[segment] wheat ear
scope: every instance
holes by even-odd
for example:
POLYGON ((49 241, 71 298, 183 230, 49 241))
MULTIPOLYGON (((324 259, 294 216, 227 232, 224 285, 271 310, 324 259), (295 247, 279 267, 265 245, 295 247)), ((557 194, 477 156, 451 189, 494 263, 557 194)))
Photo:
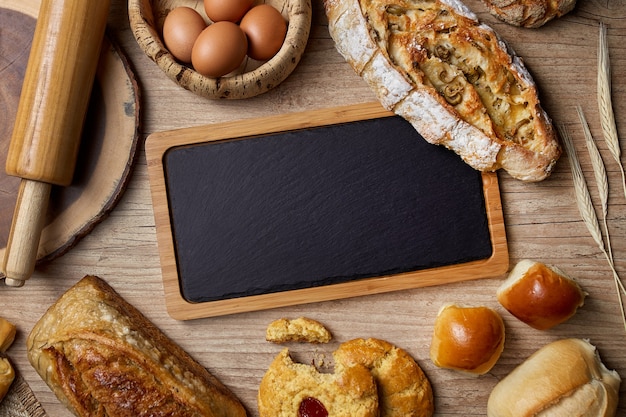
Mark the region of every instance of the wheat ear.
POLYGON ((618 134, 613 110, 611 94, 611 82, 610 65, 607 36, 607 29, 604 23, 600 21, 599 34, 598 65, 597 94, 600 119, 603 135, 606 143, 611 154, 619 166, 622 177, 622 182, 625 198, 626 196, 626 177, 624 168, 621 162, 621 153, 618 134))
POLYGON ((578 208, 584 223, 596 243, 606 258, 612 272, 617 291, 617 295, 624 327, 626 330, 626 313, 622 297, 622 293, 626 296, 626 290, 623 285, 616 270, 612 259, 606 249, 598 220, 588 188, 574 147, 569 133, 562 124, 558 128, 569 159, 573 178, 576 199, 578 208))
POLYGON ((601 203, 602 223, 604 228, 606 241, 606 248, 613 263, 613 257, 607 220, 608 210, 608 202, 609 192, 608 179, 605 166, 603 160, 594 140, 581 107, 576 107, 583 130, 586 144, 591 161, 601 203))

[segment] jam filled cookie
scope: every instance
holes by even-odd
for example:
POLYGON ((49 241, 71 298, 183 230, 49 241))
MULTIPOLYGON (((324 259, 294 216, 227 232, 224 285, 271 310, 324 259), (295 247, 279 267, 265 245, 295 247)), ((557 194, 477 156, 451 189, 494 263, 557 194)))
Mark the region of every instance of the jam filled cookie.
POLYGON ((378 397, 376 384, 370 371, 362 365, 348 366, 336 364, 334 373, 320 373, 314 366, 293 362, 286 347, 278 355, 271 364, 260 384, 258 394, 258 408, 260 417, 294 417, 317 416, 348 417, 378 417, 378 397))

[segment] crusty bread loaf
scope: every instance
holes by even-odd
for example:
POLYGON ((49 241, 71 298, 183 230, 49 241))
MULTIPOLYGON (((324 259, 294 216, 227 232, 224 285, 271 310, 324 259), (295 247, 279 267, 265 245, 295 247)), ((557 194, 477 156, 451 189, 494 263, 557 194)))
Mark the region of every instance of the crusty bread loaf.
POLYGON ((297 342, 318 343, 328 343, 332 338, 331 334, 321 322, 305 317, 299 317, 294 319, 281 318, 274 321, 269 324, 266 330, 266 340, 275 343, 297 342))
POLYGON ((507 23, 516 26, 531 28, 536 28, 541 26, 551 20, 562 16, 572 11, 576 4, 576 0, 483 0, 490 13, 507 23))
POLYGON ((408 120, 428 142, 448 147, 462 157, 465 162, 480 171, 492 171, 502 168, 512 176, 525 181, 541 181, 549 175, 561 153, 555 129, 540 103, 535 83, 522 61, 491 28, 478 22, 476 16, 458 0, 325 0, 324 4, 329 23, 329 30, 338 50, 353 68, 370 86, 383 106, 408 120))
POLYGON ((616 371, 609 371, 601 361, 596 349, 587 341, 580 339, 563 339, 551 343, 538 350, 497 384, 491 392, 488 402, 488 417, 519 417, 570 416, 611 417, 615 415, 618 402, 621 379, 616 371))
POLYGON ((291 358, 286 347, 276 357, 269 367, 260 384, 258 392, 258 408, 260 417, 294 417, 312 415, 325 415, 302 411, 314 408, 325 410, 326 415, 336 417, 378 417, 378 398, 376 385, 372 375, 367 368, 361 365, 351 366, 336 365, 334 373, 321 373, 313 366, 295 362, 291 358))
POLYGON ((504 348, 505 336, 504 322, 499 314, 493 309, 483 306, 464 306, 448 303, 441 306, 435 321, 430 350, 430 358, 436 366, 454 370, 473 375, 482 375, 489 371, 499 359, 504 348))
POLYGON ((135 308, 127 302, 100 278, 88 275, 67 291, 48 310, 36 324, 27 338, 28 360, 60 400, 77 416, 127 416, 158 415, 220 417, 244 417, 247 413, 239 400, 220 382, 181 348, 168 338, 135 308))
POLYGON ((375 379, 378 389, 380 417, 431 417, 434 412, 434 405, 432 389, 429 380, 414 359, 404 350, 384 340, 370 338, 368 339, 356 339, 342 343, 334 353, 335 362, 347 366, 362 365, 369 369, 375 379))
POLYGON ((526 259, 518 262, 498 289, 496 295, 501 305, 517 318, 532 327, 541 330, 546 330, 566 321, 574 315, 579 307, 583 305, 586 294, 575 280, 556 267, 552 267, 540 262, 526 259))

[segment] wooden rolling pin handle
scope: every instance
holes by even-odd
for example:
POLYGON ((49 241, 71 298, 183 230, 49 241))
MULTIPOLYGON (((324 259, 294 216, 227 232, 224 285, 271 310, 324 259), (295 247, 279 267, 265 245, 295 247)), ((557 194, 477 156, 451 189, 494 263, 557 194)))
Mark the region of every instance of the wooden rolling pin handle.
POLYGON ((51 190, 51 184, 35 181, 21 180, 12 226, 7 243, 5 262, 5 284, 14 287, 22 287, 24 283, 33 273, 36 261, 41 233, 45 222, 46 212, 51 190))
POLYGON ((19 287, 33 273, 50 193, 51 185, 68 186, 72 181, 85 118, 98 65, 99 56, 108 16, 110 0, 42 0, 22 89, 6 163, 7 174, 22 178, 12 226, 4 260, 5 284, 19 287))

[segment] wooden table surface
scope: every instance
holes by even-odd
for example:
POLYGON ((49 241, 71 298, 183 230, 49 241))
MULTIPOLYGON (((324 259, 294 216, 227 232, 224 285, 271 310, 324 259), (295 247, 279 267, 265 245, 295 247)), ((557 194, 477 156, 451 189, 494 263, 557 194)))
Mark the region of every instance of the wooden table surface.
MULTIPOLYGON (((568 159, 562 157, 550 179, 537 184, 524 184, 500 172, 499 177, 511 265, 526 257, 558 266, 575 277, 589 294, 585 304, 571 320, 549 331, 537 331, 516 320, 497 303, 495 293, 504 276, 455 284, 183 322, 172 319, 166 311, 144 148, 141 144, 138 160, 125 194, 111 214, 67 254, 38 269, 32 279, 20 290, 0 285, 0 314, 18 325, 18 339, 8 353, 51 417, 70 416, 27 362, 24 341, 34 323, 63 292, 86 274, 100 275, 166 333, 233 390, 256 417, 256 390, 268 364, 282 347, 264 341, 266 325, 275 318, 305 316, 323 321, 335 336, 328 346, 299 345, 291 347, 299 359, 330 353, 338 343, 357 337, 383 338, 411 352, 434 385, 436 416, 484 416, 491 388, 533 352, 550 341, 570 337, 586 338, 596 345, 605 364, 626 378, 626 335, 613 279, 606 261, 581 220, 576 204, 568 159), (434 318, 441 305, 450 302, 493 307, 501 313, 506 325, 506 346, 500 360, 488 374, 475 378, 435 367, 428 357, 434 318)), ((612 68, 613 98, 618 130, 626 135, 626 0, 582 0, 572 13, 537 30, 512 28, 490 16, 479 0, 467 0, 467 4, 523 57, 538 85, 544 106, 556 123, 565 123, 574 140, 594 201, 598 197, 575 106, 581 105, 608 168, 610 191, 608 218, 617 271, 626 279, 626 202, 617 165, 612 160, 602 139, 596 97, 596 67, 599 21, 607 23, 612 68)), ((284 83, 262 96, 241 101, 214 101, 203 99, 174 85, 139 48, 130 32, 126 1, 113 0, 109 24, 111 33, 127 55, 142 89, 142 138, 154 132, 234 120, 374 101, 374 95, 334 49, 320 0, 313 0, 314 14, 310 40, 301 63, 284 83)), ((626 384, 622 385, 618 415, 626 416, 626 384)))

